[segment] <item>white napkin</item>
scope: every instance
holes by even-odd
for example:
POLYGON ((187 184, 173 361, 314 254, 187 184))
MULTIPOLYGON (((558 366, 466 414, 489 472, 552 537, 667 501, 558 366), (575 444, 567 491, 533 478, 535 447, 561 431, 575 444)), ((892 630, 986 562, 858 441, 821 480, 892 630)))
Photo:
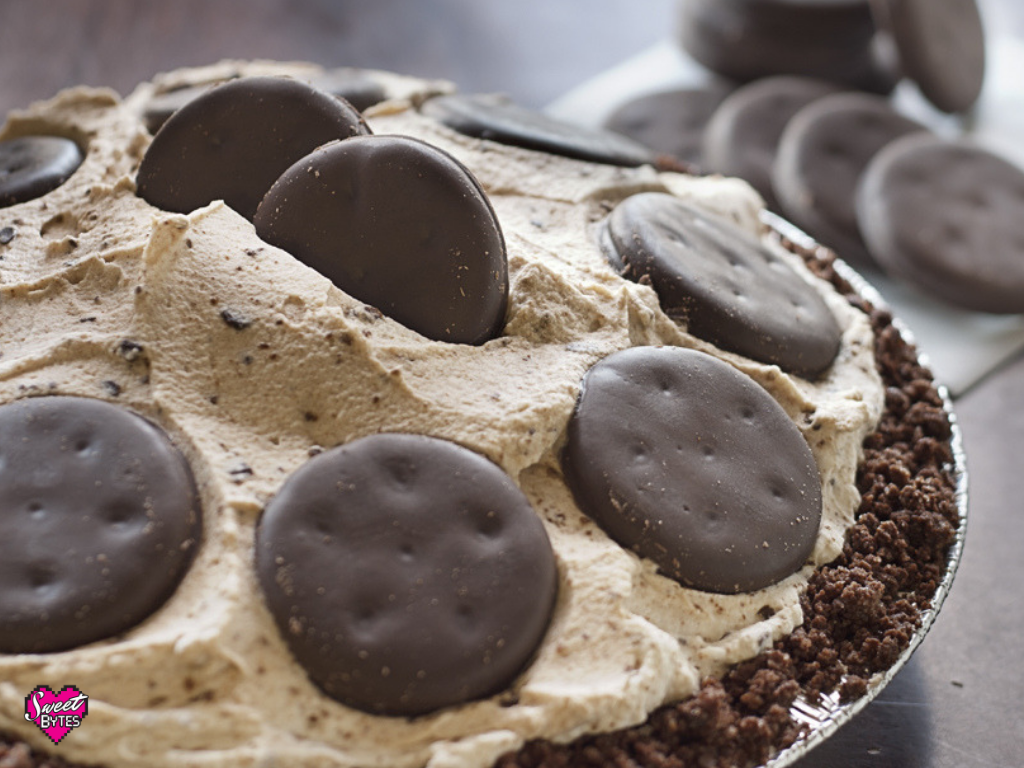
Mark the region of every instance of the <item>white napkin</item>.
MULTIPOLYGON (((935 300, 910 286, 901 284, 875 271, 864 274, 910 331, 937 378, 957 397, 1024 348, 1024 315, 999 316, 956 309, 935 300)), ((933 110, 908 81, 901 83, 895 96, 896 106, 902 111, 947 136, 966 131, 981 144, 1024 167, 1024 77, 1024 45, 1012 38, 997 38, 989 41, 985 91, 967 128, 959 120, 933 110)), ((675 88, 700 86, 712 79, 708 72, 686 56, 672 40, 665 40, 574 88, 545 108, 550 115, 585 125, 599 126, 617 106, 639 95, 675 88)))

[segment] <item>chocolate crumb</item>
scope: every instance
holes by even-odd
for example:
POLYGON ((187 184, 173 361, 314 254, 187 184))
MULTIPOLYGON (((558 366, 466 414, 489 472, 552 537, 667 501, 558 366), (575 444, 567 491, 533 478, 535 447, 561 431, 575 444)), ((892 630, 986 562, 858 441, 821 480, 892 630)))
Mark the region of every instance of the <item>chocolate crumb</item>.
POLYGON ((142 345, 132 340, 124 339, 119 344, 117 348, 117 354, 129 362, 133 362, 141 356, 144 350, 142 345))
POLYGON ((102 382, 103 389, 104 387, 111 396, 116 397, 120 395, 122 391, 122 387, 116 382, 112 380, 106 380, 102 382))
POLYGON ((16 230, 12 227, 6 226, 0 229, 0 244, 5 245, 9 244, 13 240, 16 235, 16 230))
POLYGON ((229 309, 223 309, 220 314, 223 321, 230 327, 236 330, 241 331, 249 328, 252 324, 252 320, 240 314, 229 309))

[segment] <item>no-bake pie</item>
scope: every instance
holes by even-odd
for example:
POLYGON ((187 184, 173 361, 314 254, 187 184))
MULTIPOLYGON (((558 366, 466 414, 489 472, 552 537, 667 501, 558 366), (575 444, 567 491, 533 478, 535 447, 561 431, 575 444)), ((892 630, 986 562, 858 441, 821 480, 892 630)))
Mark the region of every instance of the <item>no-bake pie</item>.
POLYGON ((58 159, 70 167, 0 207, 0 749, 3 765, 175 766, 754 765, 800 739, 805 727, 791 706, 823 694, 855 698, 906 649, 943 574, 958 521, 950 420, 939 392, 884 310, 873 307, 835 271, 832 255, 786 241, 762 219, 760 198, 742 181, 685 175, 638 145, 608 134, 580 134, 498 98, 457 95, 450 86, 366 71, 333 78, 309 64, 229 63, 163 75, 122 100, 110 91, 76 88, 9 117, 0 139, 24 144, 26 176, 58 159), (25 697, 38 686, 74 686, 89 697, 88 716, 56 747, 26 715, 25 697), (330 94, 371 84, 362 113, 330 94), (67 141, 56 155, 33 145, 43 137, 67 141))

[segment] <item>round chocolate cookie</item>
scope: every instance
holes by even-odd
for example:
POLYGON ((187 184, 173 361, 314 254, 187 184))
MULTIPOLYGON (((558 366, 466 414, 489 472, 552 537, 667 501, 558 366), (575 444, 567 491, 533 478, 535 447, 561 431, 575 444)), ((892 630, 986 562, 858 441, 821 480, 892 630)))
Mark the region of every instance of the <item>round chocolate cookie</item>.
POLYGON ((635 347, 613 354, 594 366, 586 375, 575 413, 569 423, 562 463, 566 479, 580 508, 620 544, 655 563, 665 575, 690 588, 722 593, 750 592, 773 584, 801 568, 814 547, 821 514, 821 491, 817 466, 805 439, 777 402, 750 378, 708 354, 681 348, 635 347))
POLYGON ((981 94, 985 73, 986 44, 981 16, 976 0, 875 0, 877 16, 895 41, 901 65, 906 74, 917 83, 924 95, 939 109, 951 113, 968 111, 981 94))
POLYGON ((622 104, 607 119, 604 125, 606 129, 625 135, 658 152, 681 159, 695 167, 701 167, 701 149, 705 128, 718 106, 731 90, 731 86, 719 83, 699 88, 671 90, 645 95, 622 104))
POLYGON ((138 194, 149 203, 163 210, 186 213, 220 199, 246 218, 252 219, 262 198, 283 171, 317 147, 334 140, 370 132, 357 111, 344 102, 306 84, 286 78, 254 77, 234 80, 216 86, 178 109, 164 124, 145 153, 137 175, 138 194))
POLYGON ((530 660, 548 628, 557 592, 557 571, 552 549, 540 519, 512 480, 486 458, 450 442, 419 435, 384 434, 367 437, 318 455, 297 471, 268 505, 257 529, 256 568, 268 606, 294 656, 318 686, 345 705, 377 714, 414 716, 494 694, 508 687, 530 660))
POLYGON ((78 145, 66 138, 54 136, 26 136, 0 141, 0 207, 10 206, 40 197, 62 185, 81 164, 83 157, 78 145))
POLYGON ((148 131, 155 135, 167 120, 182 107, 204 94, 217 84, 212 82, 205 83, 182 87, 158 93, 146 103, 142 117, 148 131))
POLYGON ((323 146, 288 169, 272 187, 255 216, 256 233, 264 240, 287 251, 334 282, 340 288, 428 338, 455 343, 480 344, 496 336, 503 328, 508 294, 507 260, 500 226, 483 189, 465 167, 447 153, 420 140, 399 136, 369 136, 349 139, 323 146))
POLYGON ((361 112, 367 108, 384 100, 386 95, 383 86, 364 71, 357 68, 343 67, 325 71, 320 75, 312 79, 311 85, 336 97, 344 99, 356 109, 361 112))
POLYGON ((876 29, 868 0, 681 0, 679 34, 683 48, 710 70, 730 79, 746 81, 768 76, 790 74, 824 79, 852 87, 881 92, 890 92, 898 79, 894 73, 887 72, 883 60, 878 57, 874 43, 876 29))
POLYGON ((858 189, 857 207, 863 234, 882 266, 949 302, 970 309, 995 313, 1024 313, 1024 172, 1006 161, 972 144, 924 134, 902 138, 879 153, 869 166, 858 189))
POLYGON ((722 348, 811 379, 829 368, 839 349, 841 334, 837 321, 819 294, 779 257, 738 228, 695 209, 670 194, 644 193, 626 198, 608 218, 604 247, 611 248, 610 262, 621 264, 622 275, 635 281, 650 280, 666 313, 683 320, 691 333, 722 348))
POLYGON ((629 138, 610 131, 591 129, 560 121, 516 104, 503 96, 495 94, 462 95, 454 94, 431 98, 420 107, 422 113, 435 119, 462 134, 506 144, 592 162, 632 167, 654 163, 656 158, 651 150, 629 138))
POLYGON ((705 171, 742 178, 752 185, 773 210, 780 209, 772 187, 771 173, 781 136, 790 119, 805 106, 818 99, 837 92, 838 86, 819 79, 795 76, 777 76, 758 80, 741 87, 725 98, 712 116, 704 132, 700 165, 705 171))
POLYGON ((840 93, 817 100, 798 112, 787 125, 780 140, 772 176, 773 187, 780 206, 786 215, 821 243, 836 250, 841 257, 864 266, 874 263, 858 230, 854 198, 859 178, 872 157, 888 143, 907 134, 927 130, 923 125, 896 112, 885 99, 868 94, 840 93))
POLYGON ((56 396, 26 399, 0 406, 0 653, 41 653, 66 650, 126 631, 153 613, 175 590, 197 550, 201 534, 201 515, 197 492, 188 464, 162 431, 142 417, 105 402, 83 398, 56 396))

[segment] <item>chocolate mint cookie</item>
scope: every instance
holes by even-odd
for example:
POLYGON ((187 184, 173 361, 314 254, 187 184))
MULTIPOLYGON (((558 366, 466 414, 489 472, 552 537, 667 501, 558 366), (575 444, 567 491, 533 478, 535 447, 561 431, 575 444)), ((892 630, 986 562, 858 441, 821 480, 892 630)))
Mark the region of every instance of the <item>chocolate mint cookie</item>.
POLYGON ((344 99, 356 109, 361 111, 384 100, 386 95, 382 85, 361 69, 349 67, 342 67, 325 71, 320 75, 312 79, 311 84, 318 89, 344 99))
POLYGON ((39 653, 66 650, 124 632, 148 617, 171 596, 196 552, 201 535, 200 506, 189 466, 160 429, 133 413, 101 401, 72 397, 39 397, 0 406, 0 653, 39 653))
POLYGON ((654 562, 665 575, 688 587, 720 593, 751 592, 776 582, 799 569, 813 550, 821 514, 820 482, 816 463, 800 432, 777 403, 750 378, 708 354, 681 348, 635 347, 611 355, 593 367, 585 377, 577 408, 569 424, 563 459, 564 475, 581 509, 621 545, 654 562))
POLYGON ((684 49, 712 71, 734 80, 745 81, 768 76, 790 74, 825 79, 852 87, 881 92, 891 92, 897 79, 877 54, 874 43, 876 29, 868 0, 680 0, 680 40, 684 49))
POLYGON ((321 454, 296 471, 266 508, 257 531, 256 568, 269 608, 293 654, 317 685, 343 704, 377 714, 414 716, 494 694, 508 687, 528 663, 546 631, 557 593, 557 573, 553 554, 541 521, 511 479, 484 457, 447 441, 416 435, 383 434, 367 437, 321 454))
POLYGON ((605 128, 632 138, 659 153, 676 157, 701 168, 701 148, 705 127, 715 111, 732 88, 728 85, 718 84, 699 88, 671 90, 645 95, 629 101, 616 109, 605 122, 605 128))
POLYGON ((816 100, 792 118, 781 137, 772 177, 774 191, 785 214, 820 242, 836 250, 842 258, 865 265, 873 263, 858 229, 854 198, 859 178, 873 156, 888 143, 910 133, 926 130, 924 126, 896 112, 885 99, 867 94, 842 93, 816 100))
POLYGON ((650 280, 665 312, 684 321, 689 332, 725 349, 806 377, 815 377, 830 366, 839 348, 841 333, 836 320, 820 295, 777 256, 738 228, 702 212, 672 196, 660 193, 644 193, 631 196, 617 206, 608 220, 604 243, 613 264, 619 266, 623 275, 635 281, 650 280))
POLYGON ((700 165, 705 171, 745 179, 759 192, 770 208, 778 210, 779 206, 772 187, 771 174, 781 136, 790 119, 805 106, 818 99, 837 92, 838 86, 819 79, 794 76, 776 76, 749 83, 726 97, 711 117, 704 133, 700 165))
POLYGON ((83 157, 78 145, 69 139, 53 136, 25 136, 0 142, 0 207, 10 206, 40 197, 62 185, 81 164, 83 157))
POLYGON ((315 151, 287 170, 269 191, 254 220, 260 238, 287 251, 333 281, 340 288, 430 339, 456 343, 480 344, 499 334, 503 326, 508 292, 507 262, 501 228, 484 192, 470 172, 449 154, 420 140, 399 136, 368 136, 332 143, 315 151))
POLYGON ((592 162, 632 167, 655 162, 654 153, 646 147, 624 136, 608 131, 590 129, 561 121, 518 105, 501 95, 491 94, 467 95, 456 94, 431 98, 420 107, 422 112, 465 135, 592 162))
POLYGON ((283 171, 317 147, 330 141, 370 132, 358 113, 348 104, 306 84, 286 78, 254 77, 234 80, 216 86, 178 109, 165 123, 146 152, 137 175, 138 194, 151 204, 164 210, 186 213, 220 199, 246 218, 252 219, 262 198, 283 171))
POLYGON ((906 74, 917 83, 924 95, 938 108, 947 112, 964 112, 978 100, 984 81, 986 48, 981 16, 976 0, 876 0, 875 5, 878 16, 895 41, 901 65, 906 74))
POLYGON ((880 152, 866 170, 857 194, 858 215, 864 235, 879 262, 887 269, 908 279, 942 299, 966 308, 995 313, 1024 313, 1024 172, 1006 161, 965 141, 951 141, 922 133, 899 140, 880 152))

